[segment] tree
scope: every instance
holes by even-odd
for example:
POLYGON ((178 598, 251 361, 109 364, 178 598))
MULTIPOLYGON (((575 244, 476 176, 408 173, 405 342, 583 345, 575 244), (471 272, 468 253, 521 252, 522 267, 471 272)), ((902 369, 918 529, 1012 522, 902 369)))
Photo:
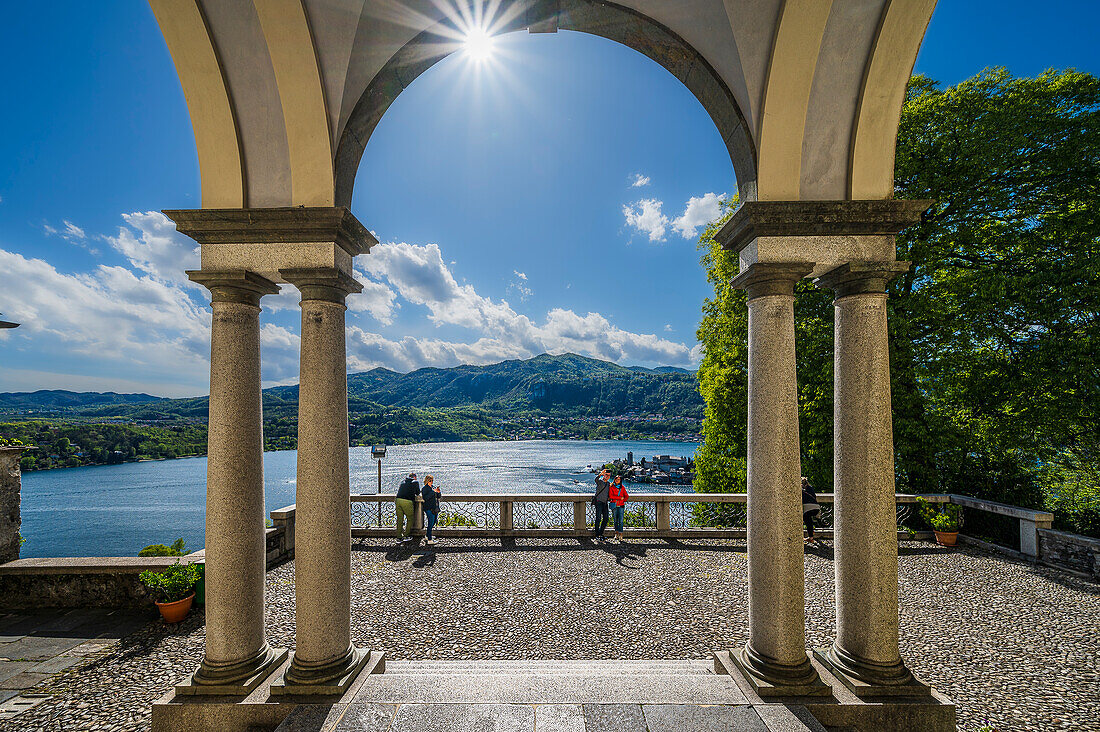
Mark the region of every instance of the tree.
MULTIPOLYGON (((930 213, 898 238, 898 258, 914 262, 909 272, 891 283, 889 305, 897 483, 900 491, 952 491, 1053 510, 1064 527, 1100 526, 1100 501, 1094 478, 1100 470, 1100 274, 1100 80, 1086 73, 1049 71, 1033 79, 1013 78, 1005 69, 992 69, 948 89, 920 75, 911 80, 899 130, 896 164, 896 196, 937 201, 930 213)), ((715 291, 705 304, 698 334, 705 354, 699 371, 700 390, 706 402, 705 443, 699 450, 698 483, 706 491, 743 481, 746 385, 746 312, 743 294, 728 289, 737 261, 712 243, 717 224, 701 238, 702 260, 715 291)), ((804 282, 797 289, 796 315, 803 470, 821 486, 831 485, 831 298, 804 282)))

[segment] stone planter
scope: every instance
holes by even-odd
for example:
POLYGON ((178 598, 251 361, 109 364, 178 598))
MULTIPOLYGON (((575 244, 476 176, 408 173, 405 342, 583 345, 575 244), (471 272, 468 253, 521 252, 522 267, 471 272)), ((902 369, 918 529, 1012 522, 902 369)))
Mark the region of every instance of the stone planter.
POLYGON ((937 544, 950 547, 956 546, 959 531, 951 532, 934 531, 937 544))
POLYGON ((190 610, 196 594, 193 592, 186 597, 180 600, 166 603, 155 602, 165 622, 174 624, 182 621, 187 615, 190 610))

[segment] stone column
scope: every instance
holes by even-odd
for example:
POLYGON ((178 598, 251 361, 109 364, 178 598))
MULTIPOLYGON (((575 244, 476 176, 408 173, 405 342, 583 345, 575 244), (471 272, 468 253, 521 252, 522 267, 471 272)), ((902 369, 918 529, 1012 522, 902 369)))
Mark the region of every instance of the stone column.
POLYGON ((753 263, 731 282, 733 286, 747 291, 748 311, 748 454, 747 475, 749 611, 749 641, 734 658, 760 696, 791 696, 829 693, 808 659, 805 646, 804 572, 794 314, 794 285, 813 270, 811 263, 753 263))
POLYGON ((212 294, 211 367, 209 408, 205 575, 206 591, 206 651, 199 668, 178 691, 182 693, 241 694, 251 691, 284 660, 287 651, 269 648, 264 629, 266 557, 264 512, 263 446, 260 365, 260 297, 279 291, 274 283, 250 271, 189 271, 190 279, 208 288, 212 294))
POLYGON ((342 694, 364 664, 368 655, 352 646, 350 638, 351 598, 351 548, 348 417, 345 330, 345 295, 363 289, 351 276, 333 268, 279 270, 282 277, 300 289, 302 315, 299 394, 295 561, 296 647, 279 692, 298 694, 342 694))
POLYGON ((885 283, 908 268, 909 262, 847 262, 815 280, 818 285, 835 291, 834 522, 837 636, 830 650, 815 652, 859 696, 928 693, 926 688, 916 684, 899 653, 898 553, 889 355, 885 283))

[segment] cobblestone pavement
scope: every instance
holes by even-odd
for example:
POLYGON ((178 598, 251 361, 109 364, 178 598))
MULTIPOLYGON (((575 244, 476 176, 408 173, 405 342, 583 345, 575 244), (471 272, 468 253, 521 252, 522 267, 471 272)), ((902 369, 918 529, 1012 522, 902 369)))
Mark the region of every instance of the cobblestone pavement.
MULTIPOLYGON (((396 549, 391 543, 362 542, 353 553, 353 636, 356 643, 402 659, 706 658, 710 652, 742 644, 746 636, 746 559, 743 541, 673 543, 636 541, 601 549, 565 540, 529 540, 507 549, 492 541, 446 540, 435 551, 396 549)), ((913 670, 959 704, 960 729, 972 732, 987 723, 1000 732, 1020 730, 1100 730, 1100 585, 969 548, 946 550, 927 543, 905 542, 901 546, 902 651, 913 670)), ((1 726, 0 730, 147 730, 150 704, 197 664, 204 643, 201 616, 195 615, 176 628, 156 622, 31 690, 54 696, 1 726)), ((828 645, 834 621, 831 547, 827 544, 807 552, 807 646, 828 645)), ((293 645, 294 567, 290 563, 268 573, 268 638, 275 645, 293 645)))

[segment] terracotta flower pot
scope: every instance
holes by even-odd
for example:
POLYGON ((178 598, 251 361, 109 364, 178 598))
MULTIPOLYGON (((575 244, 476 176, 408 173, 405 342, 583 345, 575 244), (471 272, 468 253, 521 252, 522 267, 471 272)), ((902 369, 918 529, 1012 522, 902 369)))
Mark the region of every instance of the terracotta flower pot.
POLYGON ((158 602, 155 603, 159 609, 165 622, 168 623, 177 623, 183 620, 187 616, 196 595, 192 592, 189 596, 177 601, 164 603, 158 602))
POLYGON ((937 544, 944 546, 955 546, 957 541, 958 533, 957 531, 953 532, 946 532, 934 531, 937 544))

